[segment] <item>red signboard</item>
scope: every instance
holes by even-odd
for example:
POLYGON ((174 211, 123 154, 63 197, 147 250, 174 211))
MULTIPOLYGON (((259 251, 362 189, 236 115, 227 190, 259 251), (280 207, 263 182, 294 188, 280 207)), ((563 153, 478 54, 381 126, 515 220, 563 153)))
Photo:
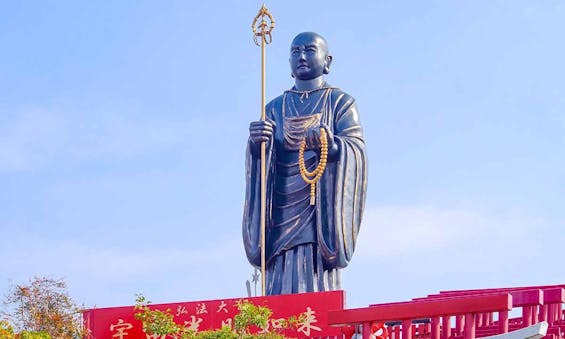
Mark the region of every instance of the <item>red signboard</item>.
MULTIPOLYGON (((280 327, 280 319, 305 314, 296 329, 283 332, 286 336, 296 338, 315 338, 341 335, 341 329, 328 326, 327 321, 327 311, 344 310, 344 291, 338 291, 327 292, 282 295, 276 296, 214 300, 151 305, 150 308, 164 311, 169 309, 174 316, 175 321, 197 331, 221 328, 224 325, 232 325, 234 316, 238 313, 237 302, 242 299, 247 300, 258 306, 266 306, 274 312, 268 324, 268 330, 280 327)), ((141 322, 135 319, 133 306, 125 307, 97 308, 84 311, 83 315, 87 327, 94 338, 99 339, 170 339, 165 336, 150 336, 144 333, 141 322)))

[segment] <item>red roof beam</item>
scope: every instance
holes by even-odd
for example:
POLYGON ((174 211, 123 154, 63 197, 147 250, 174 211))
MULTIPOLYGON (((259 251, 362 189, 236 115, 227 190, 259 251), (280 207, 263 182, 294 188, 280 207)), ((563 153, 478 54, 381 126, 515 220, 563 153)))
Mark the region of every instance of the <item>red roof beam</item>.
MULTIPOLYGON (((532 306, 544 304, 544 298, 547 294, 546 292, 539 289, 533 289, 531 290, 526 290, 489 292, 489 291, 482 293, 465 293, 449 295, 441 294, 434 294, 427 297, 417 298, 411 299, 416 302, 431 300, 448 300, 454 298, 458 298, 468 296, 500 294, 501 293, 508 293, 512 295, 512 307, 532 306)), ((556 294, 553 292, 552 296, 556 294)), ((555 296, 552 298, 556 298, 555 296)))
POLYGON ((565 284, 559 284, 555 285, 550 285, 528 286, 515 287, 499 288, 477 289, 462 290, 458 290, 440 291, 439 294, 458 294, 462 292, 472 293, 489 292, 506 292, 514 290, 520 290, 539 289, 546 290, 544 289, 565 288, 565 284))
POLYGON ((456 315, 470 313, 508 311, 512 309, 512 296, 509 294, 497 294, 493 295, 485 295, 473 296, 416 302, 403 302, 383 304, 377 304, 370 307, 344 310, 338 311, 329 311, 329 324, 342 325, 373 321, 382 322, 398 320, 408 320, 448 315, 456 315))

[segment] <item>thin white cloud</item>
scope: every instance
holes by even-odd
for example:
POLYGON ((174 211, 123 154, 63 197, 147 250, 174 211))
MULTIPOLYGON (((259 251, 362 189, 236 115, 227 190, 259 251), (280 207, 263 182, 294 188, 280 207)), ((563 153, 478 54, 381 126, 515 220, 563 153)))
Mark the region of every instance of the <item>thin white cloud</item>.
POLYGON ((531 232, 540 227, 541 221, 531 217, 498 213, 489 213, 467 208, 443 208, 431 205, 415 206, 372 206, 366 209, 356 251, 358 257, 374 257, 383 258, 401 255, 412 255, 425 252, 457 247, 464 248, 466 243, 472 240, 483 239, 485 244, 492 244, 496 242, 498 247, 510 246, 518 239, 525 239, 531 232))
POLYGON ((560 281, 561 271, 555 270, 551 258, 558 254, 560 248, 547 246, 547 234, 551 233, 552 225, 545 220, 516 211, 484 210, 469 206, 447 207, 427 204, 423 205, 403 205, 369 206, 366 212, 353 260, 343 273, 344 287, 348 292, 348 306, 357 307, 373 303, 408 300, 442 290, 537 285, 560 281))
POLYGON ((4 115, 4 123, 0 124, 0 171, 21 171, 30 170, 53 158, 61 147, 67 142, 68 136, 68 129, 65 120, 56 114, 41 110, 33 109, 21 114, 4 115))
POLYGON ((184 144, 183 143, 187 122, 174 122, 157 120, 137 119, 118 115, 112 116, 94 117, 90 114, 85 122, 78 124, 77 130, 73 135, 75 143, 68 145, 68 151, 74 158, 81 159, 87 157, 91 159, 114 157, 127 158, 184 144))
POLYGON ((0 263, 0 273, 10 281, 0 281, 0 295, 4 294, 11 284, 24 282, 34 276, 50 276, 68 279, 69 285, 77 299, 89 306, 98 305, 102 306, 131 304, 135 293, 146 293, 156 301, 183 299, 208 299, 222 295, 232 296, 244 295, 244 281, 253 269, 246 262, 240 239, 218 241, 210 244, 196 243, 187 244, 187 248, 171 247, 136 249, 131 247, 117 248, 94 247, 62 240, 43 241, 29 234, 22 234, 18 236, 11 236, 9 241, 0 241, 0 257, 11 258, 0 263))
MULTIPOLYGON (((157 114, 150 118, 130 112, 101 113, 86 111, 73 111, 55 108, 29 109, 22 108, 19 112, 4 116, 4 120, 0 124, 0 171, 8 172, 15 171, 25 171, 50 166, 51 161, 78 163, 86 163, 108 159, 127 159, 177 148, 179 154, 186 152, 204 152, 203 142, 211 130, 218 132, 218 127, 226 124, 219 117, 193 118, 174 120, 162 118, 157 114)), ((219 133, 224 135, 226 131, 220 129, 219 133)))
MULTIPOLYGON (((15 273, 24 272, 30 275, 43 274, 53 274, 89 276, 96 279, 119 281, 125 281, 139 277, 179 270, 187 270, 210 266, 217 266, 241 246, 240 242, 230 241, 215 244, 214 248, 189 246, 191 248, 151 248, 143 250, 135 250, 130 247, 122 248, 97 248, 82 244, 77 244, 66 241, 59 243, 55 240, 47 242, 27 236, 21 236, 26 239, 26 247, 3 244, 2 248, 3 256, 10 256, 11 260, 2 264, 2 271, 15 273)), ((13 244, 20 243, 16 240, 13 244)))

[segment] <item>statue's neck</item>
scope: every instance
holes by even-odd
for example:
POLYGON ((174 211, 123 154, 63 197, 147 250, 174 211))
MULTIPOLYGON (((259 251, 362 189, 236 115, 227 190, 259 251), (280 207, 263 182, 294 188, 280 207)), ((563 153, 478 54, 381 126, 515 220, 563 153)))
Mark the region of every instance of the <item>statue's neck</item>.
POLYGON ((323 76, 319 76, 319 77, 313 79, 305 80, 295 79, 295 89, 299 91, 308 91, 316 89, 324 86, 325 85, 325 81, 323 76))

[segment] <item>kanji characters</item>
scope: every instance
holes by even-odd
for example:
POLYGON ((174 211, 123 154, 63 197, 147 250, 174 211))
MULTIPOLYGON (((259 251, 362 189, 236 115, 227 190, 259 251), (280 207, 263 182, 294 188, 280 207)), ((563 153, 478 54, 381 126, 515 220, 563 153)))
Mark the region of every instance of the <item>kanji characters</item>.
POLYGON ((218 308, 217 313, 221 312, 222 310, 224 313, 228 313, 227 306, 227 304, 223 301, 221 301, 221 303, 218 308))
POLYGON ((181 305, 180 304, 177 308, 176 316, 179 316, 183 314, 187 314, 188 312, 186 307, 181 305))
POLYGON ((189 330, 193 330, 191 331, 197 332, 200 324, 203 320, 202 318, 197 318, 197 317, 193 315, 189 317, 192 319, 189 321, 185 321, 184 324, 189 327, 186 328, 189 330))
POLYGON ((115 324, 111 324, 110 327, 110 332, 116 332, 112 334, 112 338, 124 339, 125 338, 123 337, 128 335, 127 331, 134 327, 131 323, 127 323, 122 319, 118 319, 118 322, 115 324))
POLYGON ((310 336, 310 331, 312 330, 321 331, 321 328, 313 325, 311 324, 318 322, 318 321, 315 316, 315 311, 314 311, 309 307, 307 307, 307 311, 303 313, 304 317, 300 319, 299 325, 300 325, 297 329, 297 331, 301 332, 308 336, 310 336))
POLYGON ((206 304, 204 303, 198 303, 196 309, 196 314, 198 315, 202 314, 206 314, 208 313, 206 304))

